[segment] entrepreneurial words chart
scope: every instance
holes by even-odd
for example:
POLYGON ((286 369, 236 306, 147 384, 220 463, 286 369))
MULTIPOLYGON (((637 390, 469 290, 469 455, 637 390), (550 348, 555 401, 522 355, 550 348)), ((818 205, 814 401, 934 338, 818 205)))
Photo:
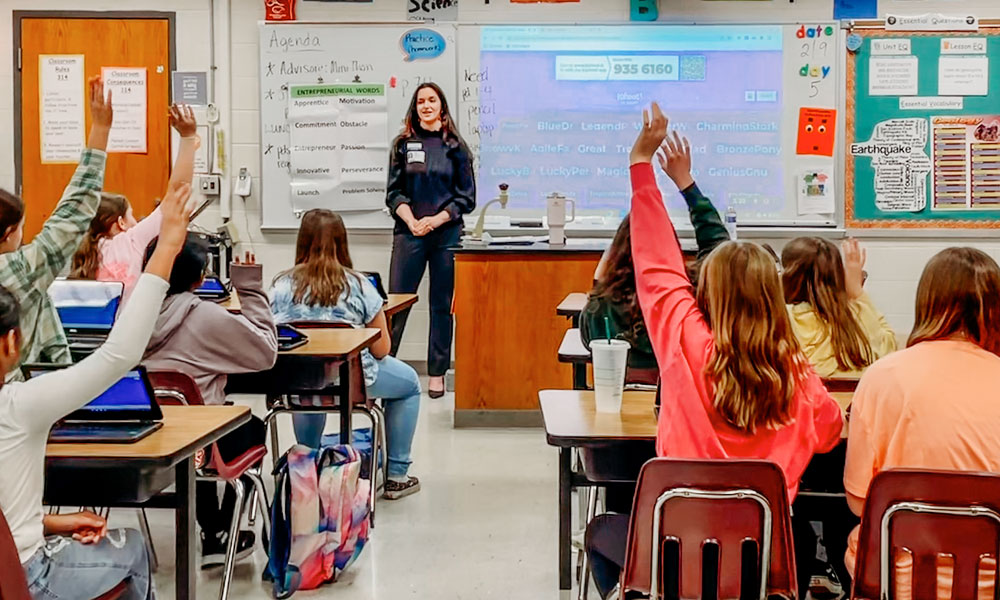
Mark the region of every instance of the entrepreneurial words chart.
POLYGON ((858 49, 848 57, 846 226, 850 227, 887 228, 1000 228, 1000 36, 1000 29, 986 29, 973 33, 905 33, 876 30, 851 32, 848 42, 858 49))

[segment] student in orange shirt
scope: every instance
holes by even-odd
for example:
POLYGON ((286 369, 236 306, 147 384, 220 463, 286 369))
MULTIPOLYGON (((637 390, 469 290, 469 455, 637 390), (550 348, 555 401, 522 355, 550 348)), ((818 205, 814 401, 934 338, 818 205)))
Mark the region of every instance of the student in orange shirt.
MULTIPOLYGON (((844 481, 849 505, 855 513, 861 516, 870 481, 882 470, 905 467, 1000 473, 1000 305, 1000 266, 984 252, 971 248, 950 248, 939 253, 927 264, 919 283, 916 302, 915 323, 907 348, 876 362, 863 376, 853 399, 844 481)), ((911 555, 897 556, 897 598, 910 598, 911 555)), ((853 573, 859 532, 857 528, 851 533, 845 563, 853 573)), ((951 598, 951 575, 946 573, 939 577, 939 597, 951 598)), ((989 565, 988 581, 991 588, 994 568, 989 565)), ((985 590, 981 572, 980 598, 985 590)))

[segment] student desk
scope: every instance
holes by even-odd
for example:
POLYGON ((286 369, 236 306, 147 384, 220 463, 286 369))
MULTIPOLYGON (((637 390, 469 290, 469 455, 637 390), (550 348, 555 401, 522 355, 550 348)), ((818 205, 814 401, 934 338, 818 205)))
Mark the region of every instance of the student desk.
POLYGON ((196 566, 195 517, 195 476, 193 456, 197 450, 209 445, 251 419, 249 408, 240 406, 162 406, 164 427, 144 439, 132 444, 49 444, 46 451, 45 502, 50 505, 175 508, 176 536, 176 597, 183 600, 195 598, 196 566), (173 494, 161 494, 171 483, 177 483, 173 494))
POLYGON ((565 297, 558 305, 556 309, 556 314, 570 319, 574 328, 578 328, 580 315, 584 309, 588 301, 588 294, 584 292, 572 292, 565 297))
POLYGON ((386 315, 387 319, 391 320, 395 315, 405 310, 409 310, 418 300, 418 294, 390 293, 383 308, 386 315))
MULTIPOLYGON (((648 441, 656 439, 657 421, 654 411, 655 392, 625 392, 621 412, 617 414, 596 413, 593 391, 571 390, 541 390, 538 396, 548 444, 559 449, 558 503, 559 507, 559 578, 561 591, 571 589, 571 488, 591 485, 582 473, 573 473, 571 466, 571 452, 573 448, 594 447, 615 441, 648 441)), ((853 393, 833 393, 834 397, 844 411, 850 404, 853 393)))
MULTIPOLYGON (((352 405, 363 402, 364 396, 364 378, 360 357, 362 350, 367 349, 379 339, 381 333, 378 329, 328 328, 315 328, 306 330, 309 342, 297 348, 279 353, 274 367, 266 371, 250 374, 230 375, 226 389, 226 393, 265 394, 272 397, 305 394, 329 395, 338 398, 341 425, 340 429, 341 439, 350 439, 352 405), (336 367, 339 371, 338 384, 324 387, 322 380, 328 367, 336 367), (303 385, 303 379, 299 375, 304 372, 315 377, 306 377, 316 382, 314 386, 303 385)), ((286 412, 281 407, 277 406, 271 412, 286 412)))
MULTIPOLYGON (((419 298, 417 294, 387 294, 388 298, 383 308, 388 319, 390 319, 396 314, 410 308, 417 302, 419 298)), ((237 293, 234 289, 228 299, 220 304, 222 306, 232 313, 241 313, 241 304, 237 293)))
POLYGON ((588 389, 587 367, 592 361, 590 350, 585 346, 578 328, 572 328, 567 330, 560 344, 558 351, 558 358, 560 363, 568 363, 572 365, 572 375, 573 389, 579 390, 588 389))

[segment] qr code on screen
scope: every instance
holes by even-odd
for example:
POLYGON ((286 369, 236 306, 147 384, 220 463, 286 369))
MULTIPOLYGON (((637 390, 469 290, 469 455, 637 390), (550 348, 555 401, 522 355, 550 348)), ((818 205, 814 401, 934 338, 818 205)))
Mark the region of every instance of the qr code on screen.
POLYGON ((685 81, 701 81, 706 79, 706 57, 703 55, 689 55, 680 57, 680 80, 685 81))

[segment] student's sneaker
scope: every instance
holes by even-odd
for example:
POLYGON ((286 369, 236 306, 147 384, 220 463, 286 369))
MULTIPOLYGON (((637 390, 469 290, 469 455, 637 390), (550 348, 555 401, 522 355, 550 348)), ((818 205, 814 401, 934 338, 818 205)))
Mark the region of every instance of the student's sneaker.
POLYGON ((823 600, 838 599, 844 596, 844 589, 835 571, 831 565, 827 564, 824 573, 820 575, 815 575, 811 577, 809 591, 810 595, 817 600, 823 600))
POLYGON ((392 500, 398 499, 415 493, 420 490, 420 481, 415 477, 409 476, 405 482, 396 481, 390 477, 385 483, 383 497, 392 500))
MULTIPOLYGON (((207 536, 202 531, 201 538, 202 544, 201 569, 208 569, 223 566, 225 562, 225 558, 228 542, 228 532, 221 532, 212 536, 207 536)), ((253 553, 255 542, 255 534, 251 531, 240 531, 237 546, 236 560, 240 561, 245 559, 253 553)))

